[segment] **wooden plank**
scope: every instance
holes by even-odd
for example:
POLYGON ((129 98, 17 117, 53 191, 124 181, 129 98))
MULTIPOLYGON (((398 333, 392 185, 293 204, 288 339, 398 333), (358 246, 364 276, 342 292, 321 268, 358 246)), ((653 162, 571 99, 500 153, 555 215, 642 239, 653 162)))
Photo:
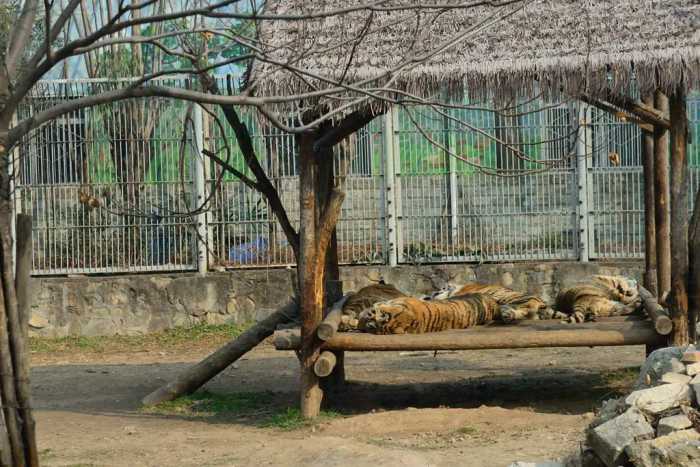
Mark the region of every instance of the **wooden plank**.
MULTIPOLYGON (((323 348, 330 350, 363 351, 434 350, 465 350, 523 348, 641 345, 647 344, 662 345, 666 340, 656 332, 652 322, 647 320, 605 320, 600 322, 577 324, 534 322, 524 326, 503 326, 496 329, 482 326, 469 329, 421 334, 393 335, 376 335, 364 333, 340 333, 324 343, 323 348)), ((277 350, 293 350, 300 347, 299 330, 288 333, 287 346, 277 346, 277 350)))

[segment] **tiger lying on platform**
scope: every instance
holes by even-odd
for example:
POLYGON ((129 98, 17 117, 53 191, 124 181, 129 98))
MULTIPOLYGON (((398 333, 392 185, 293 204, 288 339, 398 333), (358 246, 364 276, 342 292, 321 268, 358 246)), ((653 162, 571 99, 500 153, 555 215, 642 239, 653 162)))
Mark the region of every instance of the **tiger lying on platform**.
POLYGON ((546 303, 538 297, 522 293, 499 285, 495 285, 476 283, 469 283, 460 287, 454 286, 449 286, 435 293, 425 299, 433 300, 437 300, 455 297, 466 294, 478 293, 491 296, 501 306, 501 320, 507 323, 517 320, 530 319, 551 319, 557 317, 554 311, 546 305, 546 303))
POLYGON ((371 309, 363 311, 360 315, 359 328, 364 331, 376 334, 412 334, 442 331, 452 329, 461 329, 487 323, 500 318, 501 307, 491 296, 483 294, 466 294, 447 299, 427 301, 412 297, 403 297, 376 303, 371 309))
POLYGON ((614 276, 594 275, 592 282, 577 285, 562 291, 557 295, 554 309, 567 315, 570 322, 578 322, 591 321, 598 317, 626 315, 633 313, 640 307, 641 301, 636 281, 620 276, 614 276))
POLYGON ((386 284, 383 280, 376 284, 370 285, 362 288, 350 295, 343 307, 343 312, 338 329, 340 331, 349 331, 358 330, 359 320, 360 315, 363 311, 371 309, 374 304, 378 302, 385 301, 400 297, 404 297, 407 295, 400 291, 390 284, 386 284))

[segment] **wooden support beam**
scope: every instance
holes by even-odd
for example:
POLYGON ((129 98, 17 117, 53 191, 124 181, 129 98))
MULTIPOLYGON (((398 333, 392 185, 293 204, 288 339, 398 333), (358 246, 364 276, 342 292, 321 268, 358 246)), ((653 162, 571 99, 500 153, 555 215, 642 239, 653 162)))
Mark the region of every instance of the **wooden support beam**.
POLYGON ((273 333, 278 325, 292 321, 298 316, 298 304, 292 299, 289 303, 279 309, 263 320, 257 323, 237 337, 198 363, 188 368, 180 374, 172 381, 149 394, 141 400, 145 406, 155 405, 163 402, 173 400, 184 395, 191 394, 273 333))
POLYGON ((320 342, 316 336, 316 329, 322 320, 323 300, 323 269, 325 265, 325 255, 319 259, 316 234, 318 221, 316 194, 318 188, 318 166, 313 149, 314 141, 314 134, 304 133, 298 136, 299 151, 300 228, 300 252, 298 270, 301 285, 300 298, 300 307, 302 320, 301 373, 301 413, 304 418, 315 418, 320 412, 323 393, 319 385, 319 380, 314 371, 314 364, 320 354, 320 342), (317 274, 317 264, 321 266, 321 275, 317 274))
MULTIPOLYGON (((627 345, 663 345, 666 339, 656 332, 652 322, 647 320, 614 320, 604 318, 597 322, 578 324, 550 323, 535 321, 513 326, 480 326, 464 330, 419 334, 391 335, 376 335, 364 333, 340 333, 324 343, 323 348, 330 350, 361 351, 448 350, 510 349, 523 348, 558 347, 618 346, 627 345)), ((301 344, 299 331, 286 332, 287 338, 282 346, 282 340, 274 339, 277 350, 297 350, 301 344)))
POLYGON ((670 132, 671 146, 670 180, 671 184, 671 268, 671 290, 669 298, 669 306, 671 317, 673 321, 672 345, 680 346, 689 344, 688 302, 687 285, 689 266, 688 237, 689 222, 688 217, 688 176, 687 139, 688 127, 685 88, 680 84, 670 98, 670 118, 672 123, 670 132))
MULTIPOLYGON (((654 133, 654 177, 655 215, 657 265, 657 278, 658 296, 662 304, 665 304, 665 298, 670 290, 671 284, 670 204, 669 154, 669 135, 667 130, 657 126, 654 133)), ((655 107, 661 112, 668 114, 668 98, 658 90, 654 95, 655 107)))
POLYGON ((610 93, 607 100, 613 105, 634 115, 643 121, 649 124, 666 129, 670 129, 671 125, 668 114, 661 109, 653 107, 642 102, 636 101, 627 96, 621 95, 617 95, 610 93))
MULTIPOLYGON (((651 133, 646 132, 642 132, 641 137, 642 160, 643 166, 644 202, 645 242, 645 264, 644 285, 652 296, 658 296, 657 279, 657 265, 655 210, 654 181, 654 146, 653 129, 651 133)), ((643 102, 647 105, 653 106, 653 95, 648 95, 643 97, 643 102)))
POLYGON ((336 355, 331 351, 326 350, 322 352, 319 357, 316 361, 314 365, 314 372, 318 377, 323 378, 329 376, 332 372, 336 365, 337 361, 336 355))
POLYGON ((652 295, 650 291, 643 287, 639 287, 640 296, 642 300, 643 307, 649 318, 654 323, 654 327, 657 333, 661 335, 668 335, 672 332, 673 324, 668 314, 658 302, 656 298, 652 295))
POLYGON ((339 301, 335 302, 327 315, 320 325, 318 326, 317 333, 318 338, 325 341, 333 337, 337 331, 342 319, 342 311, 344 306, 351 294, 345 294, 339 301))
POLYGON ((635 124, 645 133, 653 134, 654 129, 654 125, 623 109, 621 109, 605 101, 587 96, 581 96, 580 100, 615 116, 622 121, 627 121, 635 124))

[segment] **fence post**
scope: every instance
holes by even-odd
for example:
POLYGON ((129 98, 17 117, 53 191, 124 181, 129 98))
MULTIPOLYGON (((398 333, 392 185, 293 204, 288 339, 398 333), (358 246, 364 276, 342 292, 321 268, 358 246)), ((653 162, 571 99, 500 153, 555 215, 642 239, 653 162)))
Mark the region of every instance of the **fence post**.
POLYGON ((589 228, 589 195, 588 158, 591 157, 592 151, 591 108, 586 104, 580 103, 576 144, 576 164, 578 203, 578 215, 577 219, 578 223, 579 241, 579 260, 582 262, 588 262, 590 257, 589 228))
POLYGON ((444 143, 447 150, 445 154, 448 169, 447 186, 447 193, 449 204, 449 233, 448 244, 452 246, 452 254, 456 256, 456 252, 459 246, 458 241, 458 228, 457 203, 458 193, 456 163, 456 158, 450 153, 455 153, 457 149, 453 133, 451 129, 450 121, 446 115, 443 118, 443 129, 445 133, 444 143))
POLYGON ((589 214, 588 193, 589 188, 588 165, 588 159, 592 154, 591 146, 592 142, 591 123, 591 110, 589 105, 581 103, 579 108, 578 127, 578 132, 576 136, 576 175, 578 190, 578 220, 579 242, 579 261, 586 264, 590 258, 589 214))
POLYGON ((202 208, 193 216, 195 224, 196 234, 197 267, 199 274, 206 274, 208 267, 208 256, 209 246, 208 237, 207 214, 208 207, 201 206, 207 198, 206 175, 206 159, 202 152, 204 148, 203 113, 201 105, 195 104, 193 113, 194 129, 194 142, 196 150, 194 157, 193 184, 194 192, 192 209, 202 208))
POLYGON ((393 267, 397 266, 398 260, 398 241, 397 218, 397 203, 400 203, 400 193, 397 194, 395 179, 395 146, 394 142, 395 132, 394 126, 395 118, 395 108, 391 106, 383 116, 383 130, 384 182, 383 210, 385 220, 384 231, 384 240, 389 266, 393 267))
MULTIPOLYGON (((13 263, 12 270, 14 270, 17 260, 17 253, 16 249, 17 241, 17 235, 16 222, 17 216, 21 211, 21 195, 19 189, 19 182, 16 177, 19 173, 20 162, 19 159, 19 148, 20 144, 17 144, 9 154, 9 167, 8 167, 10 178, 10 190, 11 204, 13 211, 11 218, 11 237, 13 244, 12 253, 13 263)), ((14 113, 11 120, 14 127, 17 123, 17 114, 14 113)))

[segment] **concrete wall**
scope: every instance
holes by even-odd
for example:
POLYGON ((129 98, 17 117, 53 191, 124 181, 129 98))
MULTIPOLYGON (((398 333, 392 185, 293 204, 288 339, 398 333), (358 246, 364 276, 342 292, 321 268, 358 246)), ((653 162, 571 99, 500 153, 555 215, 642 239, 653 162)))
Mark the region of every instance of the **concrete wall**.
MULTIPOLYGON (((245 323, 265 317, 286 301, 291 294, 295 273, 294 269, 273 269, 269 270, 242 270, 209 274, 203 277, 195 274, 133 275, 101 277, 33 278, 34 297, 31 308, 30 329, 32 334, 44 336, 138 334, 201 323, 245 323)), ((443 286, 448 282, 462 283, 475 280, 496 283, 537 294, 547 301, 552 301, 559 289, 583 279, 591 274, 623 274, 640 279, 643 267, 640 262, 606 263, 547 262, 531 263, 467 265, 461 264, 426 266, 379 267, 356 266, 342 268, 345 291, 354 290, 382 278, 408 293, 424 294, 443 286)))

